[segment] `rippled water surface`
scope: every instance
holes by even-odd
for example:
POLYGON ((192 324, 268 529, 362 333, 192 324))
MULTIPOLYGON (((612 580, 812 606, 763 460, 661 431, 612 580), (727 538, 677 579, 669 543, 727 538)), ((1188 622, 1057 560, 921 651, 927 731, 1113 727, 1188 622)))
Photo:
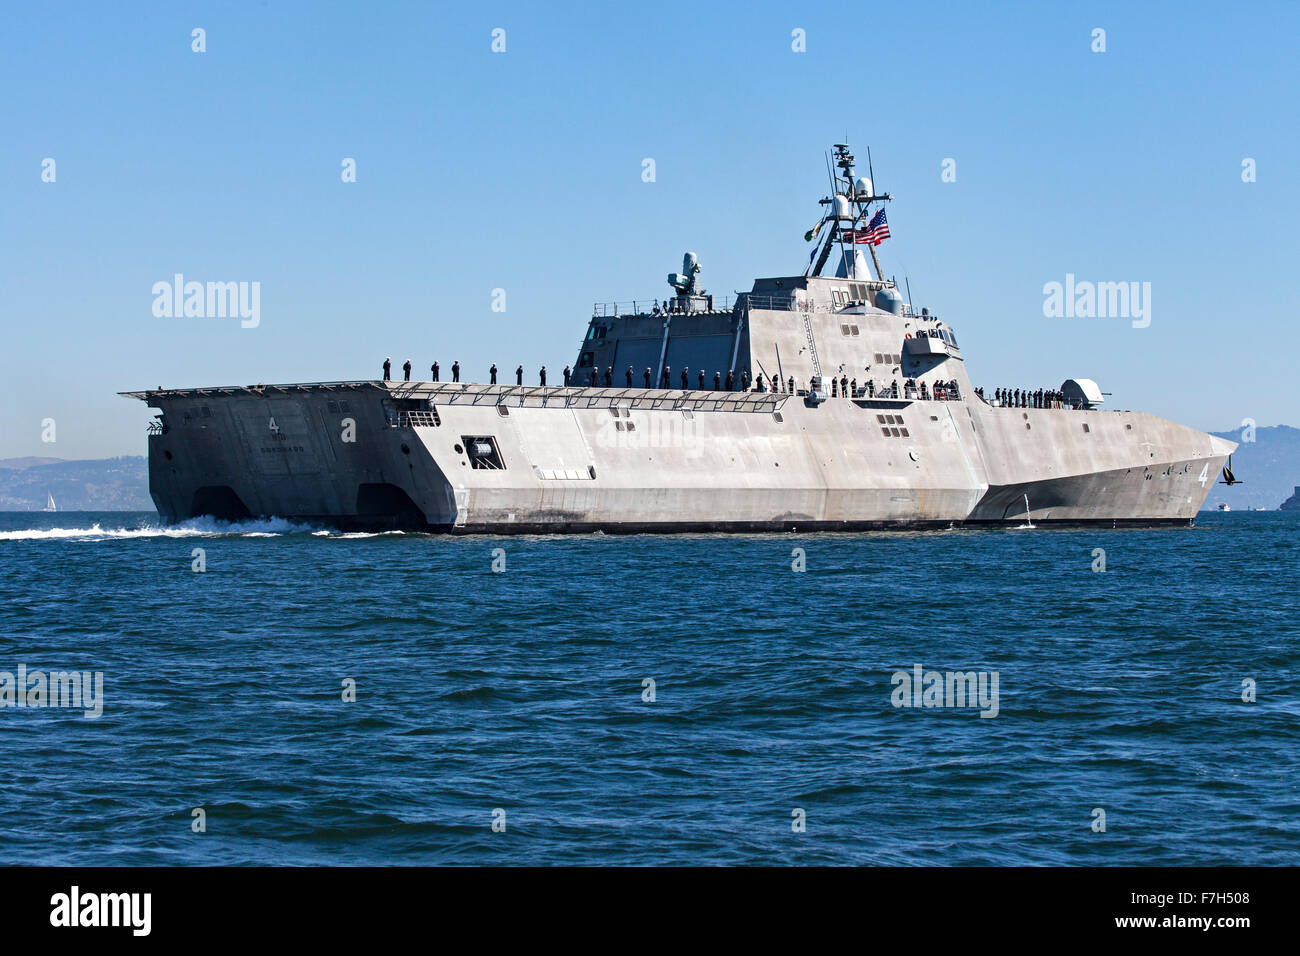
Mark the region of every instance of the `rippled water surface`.
POLYGON ((152 514, 0 514, 0 672, 102 671, 103 715, 37 707, 0 709, 0 862, 103 864, 626 864, 681 863, 1129 864, 1300 863, 1300 626, 1296 621, 1298 515, 1279 513, 1207 514, 1194 529, 961 531, 915 534, 477 538, 346 534, 279 521, 160 528, 152 514), (978 708, 894 707, 893 673, 923 670, 997 672, 998 715, 983 719, 978 708), (207 832, 193 833, 194 808, 203 808, 207 832), (1245 680, 1257 681, 1256 702, 1242 701, 1245 680), (792 571, 794 549, 804 550, 806 572, 792 571), (206 572, 194 572, 194 549, 204 549, 206 572), (1096 809, 1105 810, 1105 833, 1092 831, 1096 809), (346 680, 355 680, 356 702, 343 701, 346 680))

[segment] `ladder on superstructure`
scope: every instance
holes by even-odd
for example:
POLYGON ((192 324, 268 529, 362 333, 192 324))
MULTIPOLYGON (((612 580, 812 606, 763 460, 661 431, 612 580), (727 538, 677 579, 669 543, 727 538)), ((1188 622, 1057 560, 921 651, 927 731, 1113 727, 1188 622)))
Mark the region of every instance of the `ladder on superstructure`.
POLYGON ((816 346, 811 320, 813 312, 811 300, 801 309, 806 338, 814 372, 820 383, 822 372, 816 346))

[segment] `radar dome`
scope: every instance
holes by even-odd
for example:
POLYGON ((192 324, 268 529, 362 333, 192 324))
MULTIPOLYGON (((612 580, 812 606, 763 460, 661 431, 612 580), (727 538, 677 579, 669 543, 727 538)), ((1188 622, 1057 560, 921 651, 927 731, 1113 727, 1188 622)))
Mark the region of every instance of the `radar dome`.
POLYGON ((901 315, 903 311, 903 303, 901 297, 893 288, 882 288, 876 294, 874 301, 876 308, 897 315, 901 315))
POLYGON ((870 179, 863 177, 859 177, 855 182, 854 187, 856 195, 860 197, 873 195, 873 185, 870 179))

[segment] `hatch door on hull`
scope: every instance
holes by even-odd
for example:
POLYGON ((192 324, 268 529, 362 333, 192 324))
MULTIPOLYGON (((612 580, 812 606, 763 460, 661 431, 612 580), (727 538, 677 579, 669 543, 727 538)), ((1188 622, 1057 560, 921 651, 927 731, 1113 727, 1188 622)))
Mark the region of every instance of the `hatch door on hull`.
POLYGON ((512 408, 509 421, 517 443, 535 473, 544 480, 573 479, 590 479, 593 461, 591 452, 573 411, 565 409, 527 408, 512 408))

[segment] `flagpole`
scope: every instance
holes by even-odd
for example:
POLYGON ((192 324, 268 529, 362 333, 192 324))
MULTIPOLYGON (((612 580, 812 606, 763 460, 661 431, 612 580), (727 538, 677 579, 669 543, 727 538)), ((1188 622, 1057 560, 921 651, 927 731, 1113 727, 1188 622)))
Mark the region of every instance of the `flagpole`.
MULTIPOLYGON (((876 244, 873 242, 869 242, 868 245, 876 273, 876 278, 883 282, 883 274, 876 250, 876 244)), ((874 188, 874 180, 873 185, 874 188)))
MULTIPOLYGON (((883 274, 877 254, 876 249, 876 243, 873 242, 869 244, 869 249, 875 269, 877 281, 883 281, 883 274)), ((868 145, 868 155, 869 173, 871 180, 873 195, 876 191, 876 182, 870 148, 868 145)))

